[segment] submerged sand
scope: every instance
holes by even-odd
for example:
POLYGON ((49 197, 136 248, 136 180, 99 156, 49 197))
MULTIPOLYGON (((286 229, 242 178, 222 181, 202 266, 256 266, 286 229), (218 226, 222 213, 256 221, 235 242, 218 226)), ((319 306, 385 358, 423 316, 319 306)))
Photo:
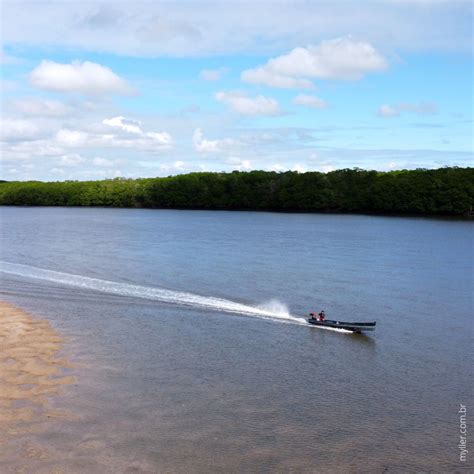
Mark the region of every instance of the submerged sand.
POLYGON ((36 319, 24 311, 8 303, 0 301, 0 446, 16 436, 37 431, 39 425, 47 419, 68 416, 68 414, 52 409, 49 402, 51 396, 59 393, 63 386, 74 382, 74 377, 63 375, 64 369, 70 366, 67 360, 58 356, 63 344, 62 339, 50 325, 47 321, 36 319))

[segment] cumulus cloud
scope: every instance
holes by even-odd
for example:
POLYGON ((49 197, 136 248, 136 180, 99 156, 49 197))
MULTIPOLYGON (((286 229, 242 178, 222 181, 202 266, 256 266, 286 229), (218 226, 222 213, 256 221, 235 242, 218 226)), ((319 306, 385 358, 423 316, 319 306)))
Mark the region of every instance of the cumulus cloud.
POLYGON ((129 94, 134 91, 127 82, 116 74, 109 68, 105 66, 87 61, 74 61, 70 64, 64 64, 47 60, 43 60, 30 74, 29 78, 31 85, 37 88, 50 91, 66 93, 78 93, 86 95, 98 95, 111 93, 120 94, 129 94))
POLYGON ((122 116, 119 116, 103 120, 103 124, 113 127, 118 128, 127 132, 136 134, 141 135, 143 133, 140 127, 140 122, 138 121, 127 119, 122 116))
POLYGON ((278 103, 275 99, 266 97, 262 95, 258 95, 252 98, 240 92, 216 92, 216 99, 225 104, 233 111, 242 115, 251 116, 272 116, 281 115, 281 111, 278 103))
POLYGON ((192 141, 194 149, 200 153, 211 153, 220 152, 228 150, 238 144, 235 140, 228 138, 212 140, 205 139, 201 129, 197 128, 193 134, 192 141))
POLYGON ((199 128, 194 131, 192 139, 193 145, 196 151, 205 153, 210 152, 215 152, 220 151, 219 144, 217 140, 208 140, 204 138, 202 130, 199 128))
MULTIPOLYGON (((60 168, 75 167, 74 172, 85 163, 87 154, 107 153, 105 149, 116 149, 119 154, 124 154, 123 149, 131 149, 135 155, 161 153, 171 150, 174 145, 174 140, 168 132, 146 131, 139 127, 140 122, 121 117, 106 118, 103 123, 78 121, 74 123, 71 119, 67 124, 52 120, 45 121, 10 118, 0 119, 0 136, 3 154, 6 160, 14 163, 14 168, 18 168, 16 164, 17 160, 26 161, 48 158, 57 159, 56 166, 60 168)), ((105 167, 106 162, 96 161, 95 165, 105 167)))
POLYGON ((145 147, 152 146, 167 148, 172 146, 173 140, 170 134, 166 132, 146 132, 142 130, 140 121, 127 119, 122 116, 118 116, 108 119, 104 119, 102 123, 112 128, 116 129, 129 135, 135 135, 138 137, 121 137, 106 135, 103 138, 107 141, 118 144, 120 143, 126 146, 133 146, 133 142, 137 144, 137 146, 141 145, 145 147))
POLYGON ((327 107, 327 103, 323 100, 316 96, 312 95, 299 94, 299 95, 294 98, 293 103, 297 105, 300 105, 317 109, 325 108, 327 107))
POLYGON ((400 115, 404 112, 413 113, 423 115, 432 115, 437 113, 437 104, 430 102, 421 102, 417 104, 409 103, 402 103, 394 105, 388 105, 384 104, 378 109, 377 114, 379 116, 385 118, 395 117, 400 115))
POLYGON ((295 48, 287 54, 271 59, 264 65, 256 68, 243 71, 240 78, 245 82, 258 83, 274 87, 293 88, 311 87, 311 79, 358 80, 368 73, 386 70, 388 65, 387 60, 370 43, 347 36, 330 40, 323 41, 317 45, 312 46, 295 48))
POLYGON ((220 67, 222 68, 214 69, 205 69, 200 72, 200 78, 207 81, 217 81, 221 79, 229 70, 229 69, 225 67, 220 67))
POLYGON ((53 133, 35 128, 32 124, 26 121, 17 120, 8 122, 8 127, 2 127, 2 141, 12 143, 8 147, 4 146, 4 150, 9 152, 10 156, 17 156, 21 158, 26 158, 33 155, 38 156, 62 156, 63 164, 70 165, 81 163, 79 155, 71 154, 70 150, 101 148, 132 148, 137 151, 156 152, 173 148, 173 138, 166 132, 151 132, 129 133, 119 128, 117 133, 105 133, 99 128, 82 129, 62 128, 53 133))

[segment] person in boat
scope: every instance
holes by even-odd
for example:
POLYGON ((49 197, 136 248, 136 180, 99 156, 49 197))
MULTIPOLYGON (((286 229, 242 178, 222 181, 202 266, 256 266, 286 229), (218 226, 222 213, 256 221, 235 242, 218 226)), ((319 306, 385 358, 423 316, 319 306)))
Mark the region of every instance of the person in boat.
POLYGON ((312 319, 316 319, 315 314, 316 313, 309 313, 310 318, 312 319))
POLYGON ((323 310, 318 314, 319 317, 319 321, 324 322, 326 317, 325 314, 324 310, 323 310))

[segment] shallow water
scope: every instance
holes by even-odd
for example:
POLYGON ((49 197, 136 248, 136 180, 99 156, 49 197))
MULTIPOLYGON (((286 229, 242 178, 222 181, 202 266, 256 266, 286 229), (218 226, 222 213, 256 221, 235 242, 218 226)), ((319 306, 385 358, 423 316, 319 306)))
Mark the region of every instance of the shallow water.
POLYGON ((272 471, 317 472, 388 472, 413 471, 450 472, 467 468, 459 460, 459 404, 472 401, 472 265, 472 223, 427 219, 356 216, 227 212, 1 207, 2 226, 0 274, 2 281, 1 297, 48 319, 69 341, 67 350, 77 363, 78 386, 70 387, 58 403, 74 409, 80 418, 74 422, 53 424, 29 441, 49 451, 47 460, 41 460, 40 470, 59 465, 71 472, 251 472, 272 471), (302 318, 309 311, 325 309, 328 317, 347 320, 378 320, 375 333, 365 337, 308 327, 302 318))

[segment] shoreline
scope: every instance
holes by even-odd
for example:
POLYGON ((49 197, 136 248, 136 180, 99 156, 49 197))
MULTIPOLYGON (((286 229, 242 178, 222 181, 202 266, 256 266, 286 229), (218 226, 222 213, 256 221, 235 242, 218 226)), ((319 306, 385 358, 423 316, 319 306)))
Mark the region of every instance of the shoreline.
POLYGON ((227 209, 219 208, 179 207, 154 207, 132 206, 116 206, 94 205, 47 205, 41 204, 37 205, 27 204, 0 204, 0 208, 4 207, 7 208, 58 208, 64 209, 68 208, 79 209, 107 209, 130 210, 159 211, 191 211, 214 212, 232 212, 261 213, 301 215, 353 216, 377 217, 394 218, 425 219, 432 220, 462 222, 470 222, 474 219, 474 215, 460 214, 450 214, 416 213, 361 212, 339 211, 333 210, 327 211, 321 210, 317 211, 307 210, 295 210, 289 209, 281 210, 268 208, 268 209, 232 208, 227 209))
POLYGON ((69 418, 71 414, 52 408, 49 397, 60 394, 63 387, 75 383, 75 376, 62 374, 64 370, 72 367, 67 360, 59 355, 65 340, 55 331, 47 321, 37 318, 8 302, 0 300, 0 445, 5 445, 19 436, 43 431, 45 422, 49 423, 52 419, 69 418))

